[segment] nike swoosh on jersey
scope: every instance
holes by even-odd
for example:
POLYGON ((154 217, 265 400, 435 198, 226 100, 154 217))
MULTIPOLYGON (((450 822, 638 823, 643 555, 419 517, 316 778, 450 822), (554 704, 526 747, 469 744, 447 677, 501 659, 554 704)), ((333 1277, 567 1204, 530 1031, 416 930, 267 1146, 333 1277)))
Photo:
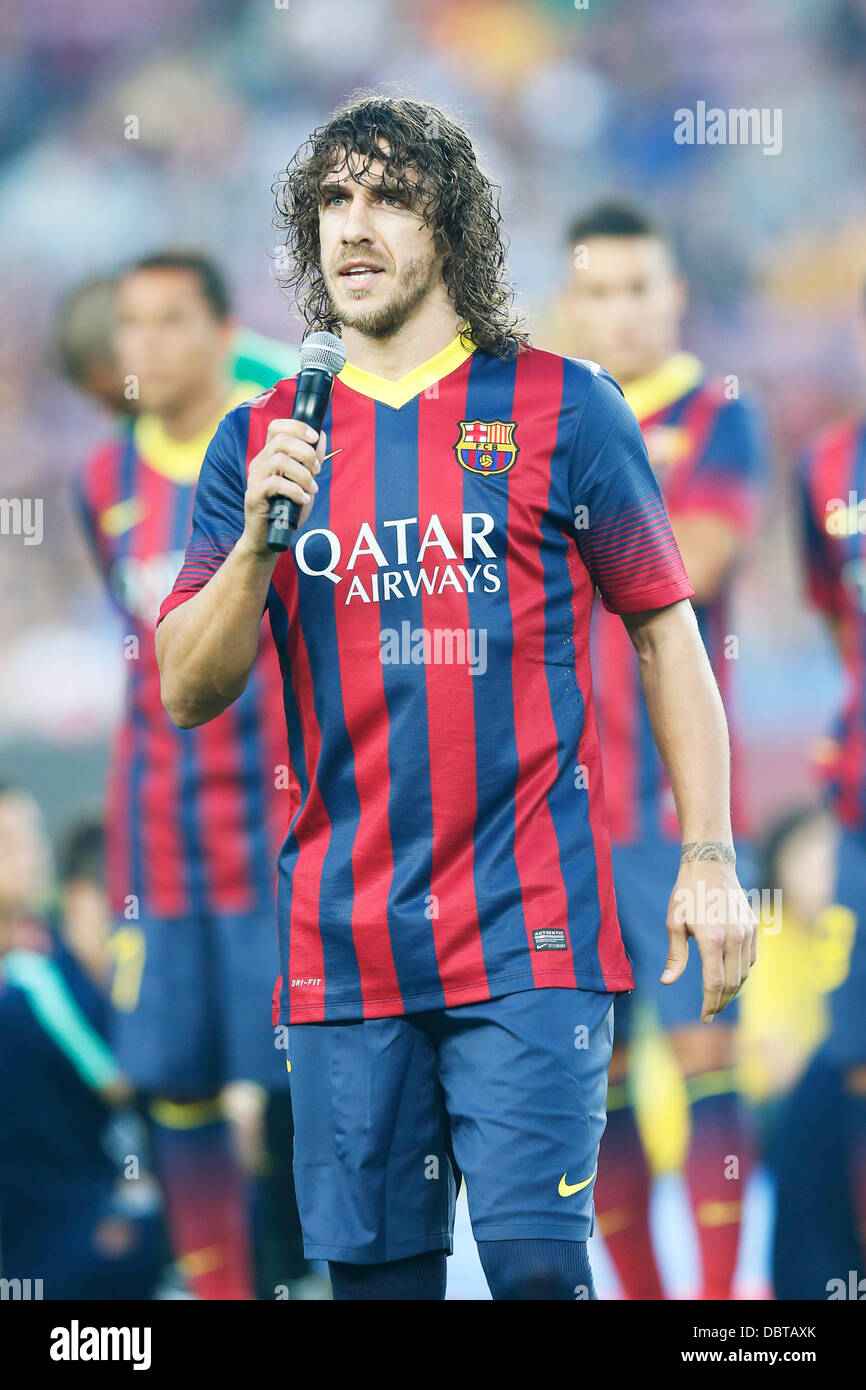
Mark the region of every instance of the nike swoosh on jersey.
POLYGON ((558 1187, 558 1192, 561 1197, 568 1197, 586 1188, 593 1180, 596 1175, 596 1169, 592 1174, 585 1180, 576 1184, 568 1184, 566 1180, 567 1178, 567 1173, 563 1174, 558 1187))

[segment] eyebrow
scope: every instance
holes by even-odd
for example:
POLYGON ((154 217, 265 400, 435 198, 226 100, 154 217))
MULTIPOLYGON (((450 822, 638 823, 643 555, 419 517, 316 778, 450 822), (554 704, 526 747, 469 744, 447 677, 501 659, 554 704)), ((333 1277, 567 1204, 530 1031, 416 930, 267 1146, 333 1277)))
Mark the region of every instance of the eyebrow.
POLYGON ((359 184, 355 179, 348 182, 337 180, 329 180, 319 183, 319 196, 343 196, 351 185, 389 196, 396 196, 401 198, 405 201, 410 201, 405 190, 396 183, 359 184))

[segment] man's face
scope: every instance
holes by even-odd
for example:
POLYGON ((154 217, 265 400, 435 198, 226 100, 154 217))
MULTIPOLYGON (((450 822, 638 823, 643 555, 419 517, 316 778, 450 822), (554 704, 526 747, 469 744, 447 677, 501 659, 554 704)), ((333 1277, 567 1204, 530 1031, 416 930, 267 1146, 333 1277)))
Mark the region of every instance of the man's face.
POLYGON ((0 916, 14 916, 32 911, 37 907, 47 888, 51 867, 51 847, 37 803, 28 793, 14 791, 0 795, 0 916))
POLYGON ((387 338, 405 324, 430 292, 441 285, 441 256, 435 248, 433 227, 424 225, 419 211, 407 205, 402 195, 381 183, 383 165, 375 164, 364 174, 360 157, 354 154, 324 175, 320 191, 319 235, 322 273, 336 314, 343 325, 373 337, 387 338))
POLYGON ((599 237, 591 237, 578 252, 565 297, 565 306, 574 335, 574 350, 581 356, 597 361, 621 382, 627 382, 654 370, 677 349, 685 296, 684 287, 675 270, 665 244, 653 237, 599 237))
POLYGON ((122 375, 138 378, 140 406, 145 410, 171 411, 203 392, 208 392, 223 371, 232 325, 219 319, 205 297, 195 272, 183 269, 150 269, 130 272, 119 286, 115 346, 122 375))

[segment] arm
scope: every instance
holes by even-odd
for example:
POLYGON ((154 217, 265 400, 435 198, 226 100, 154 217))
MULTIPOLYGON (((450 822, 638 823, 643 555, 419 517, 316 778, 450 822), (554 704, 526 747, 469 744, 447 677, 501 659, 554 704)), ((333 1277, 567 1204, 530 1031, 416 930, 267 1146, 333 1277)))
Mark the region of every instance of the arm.
MULTIPOLYGON (((269 425, 266 446, 250 464, 243 504, 243 517, 233 548, 197 592, 164 614, 156 633, 156 653, 160 669, 162 701, 172 721, 182 728, 194 727, 217 717, 243 692, 257 654, 260 625, 277 556, 267 549, 269 499, 278 494, 302 504, 301 525, 308 518, 318 486, 313 475, 320 469, 325 447, 324 433, 317 440, 314 432, 297 420, 275 420, 269 425)), ((186 564, 196 567, 191 545, 186 564)))
POLYGON ((708 513, 680 517, 672 516, 671 523, 684 564, 695 593, 694 601, 699 604, 711 602, 718 592, 732 565, 744 547, 744 537, 728 519, 708 513))
POLYGON ((638 656, 642 685, 654 736, 674 793, 683 844, 681 866, 668 909, 669 955, 662 982, 673 983, 683 973, 688 957, 688 938, 694 936, 702 957, 704 988, 702 1019, 707 1023, 733 998, 755 961, 757 944, 756 922, 736 877, 729 802, 729 751, 727 727, 722 703, 690 603, 682 601, 661 609, 622 615, 638 656))
POLYGON ((198 593, 166 615, 156 632, 156 652, 161 675, 161 697, 166 710, 177 727, 191 728, 215 718, 240 696, 245 688, 257 653, 261 619, 277 555, 261 556, 249 549, 242 535, 224 563, 198 593))

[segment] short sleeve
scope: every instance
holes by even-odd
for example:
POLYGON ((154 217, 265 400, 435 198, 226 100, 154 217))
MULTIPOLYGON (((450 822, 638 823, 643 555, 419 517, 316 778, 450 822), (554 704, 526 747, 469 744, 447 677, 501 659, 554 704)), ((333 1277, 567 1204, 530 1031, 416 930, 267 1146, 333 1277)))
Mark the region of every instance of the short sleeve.
POLYGON ((614 380, 600 368, 595 368, 579 419, 570 457, 569 488, 577 545, 586 568, 600 592, 605 607, 618 614, 665 607, 694 594, 677 547, 662 497, 651 467, 638 422, 614 380))
POLYGON ((694 514, 711 514, 727 521, 741 532, 751 534, 755 529, 759 518, 760 500, 766 481, 767 445, 762 417, 754 405, 742 398, 721 403, 696 468, 690 473, 679 490, 674 482, 667 501, 673 518, 694 514))
POLYGON ((249 423, 249 406, 241 406, 230 412, 221 422, 206 452, 198 480, 194 505, 191 536, 186 549, 183 564, 171 591, 161 605, 158 622, 168 613, 200 591, 229 555, 244 530, 244 500, 246 488, 246 445, 249 423))
POLYGON ((816 516, 812 480, 812 452, 807 450, 798 461, 795 473, 795 497, 798 523, 805 569, 807 593, 813 604, 821 611, 829 616, 834 616, 839 610, 839 585, 838 576, 833 565, 828 543, 828 534, 816 516))

